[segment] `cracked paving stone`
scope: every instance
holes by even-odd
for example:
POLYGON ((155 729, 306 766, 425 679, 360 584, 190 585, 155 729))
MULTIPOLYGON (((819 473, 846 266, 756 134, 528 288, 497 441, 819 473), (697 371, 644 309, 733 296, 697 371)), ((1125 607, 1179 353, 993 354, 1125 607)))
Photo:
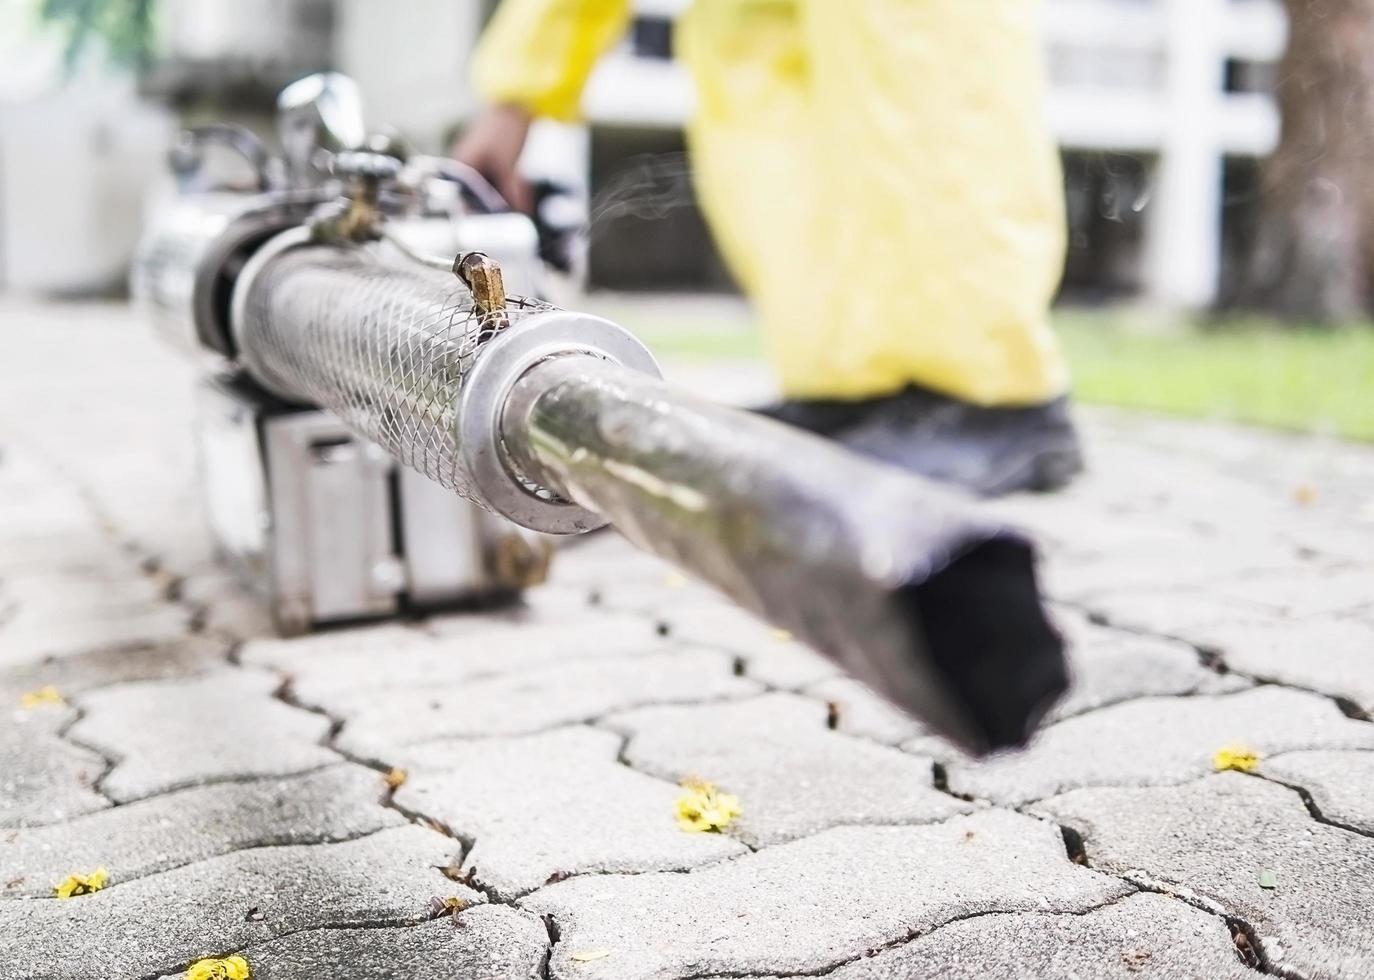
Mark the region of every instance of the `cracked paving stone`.
POLYGON ((825 679, 843 675, 842 668, 808 647, 796 641, 785 631, 774 628, 743 610, 720 601, 711 607, 666 614, 660 618, 670 636, 686 643, 725 650, 740 655, 746 663, 746 676, 775 688, 796 690, 825 679))
POLYGON ((1299 787, 1307 792, 1325 819, 1374 836, 1374 752, 1302 751, 1282 754, 1261 762, 1260 771, 1267 776, 1289 785, 1299 787))
MULTIPOLYGON (((455 918, 444 918, 409 927, 349 929, 310 929, 240 951, 251 967, 252 980, 300 980, 304 978, 345 977, 349 980, 532 980, 537 977, 548 945, 548 935, 541 920, 503 906, 478 905, 460 912, 455 918)), ((184 980, 184 972, 166 975, 162 980, 184 980)))
POLYGON ((1230 695, 1178 698, 1150 698, 1122 703, 1062 721, 1040 731, 1024 751, 994 755, 978 762, 961 755, 936 738, 919 739, 903 746, 910 751, 944 756, 951 791, 1008 805, 1022 804, 1077 788, 1093 786, 1159 786, 1183 782, 1211 772, 1215 750, 1235 742, 1255 748, 1262 757, 1301 749, 1374 748, 1374 725, 1346 718, 1331 700, 1313 694, 1265 685, 1230 695))
POLYGON ((896 750, 826 729, 827 707, 818 701, 789 694, 776 694, 720 705, 650 708, 611 716, 605 723, 632 736, 623 756, 638 769, 674 782, 695 774, 740 797, 743 812, 726 831, 753 846, 775 844, 841 825, 933 822, 970 810, 972 806, 933 788, 931 763, 896 750))
POLYGON ((681 870, 745 852, 743 845, 722 835, 684 833, 675 822, 675 802, 682 792, 676 785, 631 769, 616 760, 623 739, 612 733, 585 728, 570 728, 532 736, 461 743, 433 743, 400 756, 399 762, 411 775, 395 796, 396 804, 409 812, 440 820, 459 835, 476 841, 465 859, 465 868, 476 868, 477 879, 505 899, 542 887, 553 876, 593 873, 681 870))
POLYGON ((290 640, 246 644, 241 653, 243 663, 260 663, 291 672, 293 695, 304 704, 323 704, 343 694, 413 687, 427 688, 564 662, 667 651, 675 647, 656 634, 651 622, 641 617, 607 615, 591 620, 556 624, 516 625, 471 616, 468 630, 438 637, 414 630, 373 631, 372 642, 363 642, 341 649, 324 642, 304 641, 305 654, 296 653, 290 640))
POLYGON ((1112 630, 1060 617, 1068 635, 1067 657, 1071 680, 1070 690, 1048 715, 1049 721, 1062 719, 1135 698, 1156 696, 1230 693, 1250 686, 1250 682, 1234 674, 1220 674, 1203 666, 1195 650, 1182 643, 1112 630))
POLYGON ((958 918, 989 911, 1084 911, 1131 891, 1126 884, 1069 862, 1060 833, 1054 825, 1005 811, 986 811, 937 824, 907 827, 842 827, 688 873, 579 878, 548 886, 521 901, 522 908, 554 916, 561 937, 552 954, 551 976, 624 980, 700 975, 816 972, 958 918), (578 952, 607 949, 611 955, 592 961, 578 961, 578 952))
POLYGON ((674 703, 747 696, 759 692, 758 685, 733 675, 731 657, 711 651, 684 651, 582 661, 474 680, 454 686, 361 692, 321 702, 332 716, 347 720, 336 742, 344 750, 368 757, 384 757, 398 746, 442 738, 525 734, 570 723, 581 722, 615 711, 652 703, 674 703))
POLYGON ((856 679, 845 677, 838 677, 809 686, 804 693, 835 706, 836 730, 846 734, 866 738, 889 745, 897 745, 905 741, 928 734, 927 728, 856 679))
POLYGON ((220 780, 299 773, 339 761, 338 755, 321 744, 331 725, 327 718, 286 705, 272 696, 280 681, 268 674, 245 670, 227 669, 188 680, 126 683, 86 693, 79 701, 86 714, 68 733, 71 738, 118 760, 101 787, 117 801, 125 802, 177 788, 220 780))
POLYGON ((902 945, 843 966, 827 976, 834 980, 964 980, 995 977, 1007 980, 1172 980, 1189 977, 1211 980, 1252 980, 1259 975, 1241 962, 1227 926, 1220 918, 1163 895, 1139 893, 1081 915, 1029 912, 993 914, 952 922, 902 945))
POLYGON ((77 696, 86 691, 123 682, 170 679, 205 673, 224 666, 228 644, 192 635, 169 643, 131 649, 100 650, 8 668, 0 668, 0 705, 12 705, 23 693, 49 685, 56 686, 64 696, 77 696))
POLYGON ((344 841, 406 822, 400 814, 380 804, 384 788, 380 773, 363 767, 340 765, 302 776, 190 788, 105 810, 55 825, 18 831, 0 839, 0 863, 9 879, 0 886, 0 897, 24 895, 50 897, 53 885, 74 868, 107 867, 116 884, 238 850, 261 846, 344 841))
POLYGON ((72 743, 54 732, 53 721, 31 720, 30 716, 51 712, 66 719, 72 715, 71 709, 41 708, 30 712, 0 714, 0 826, 21 826, 47 824, 110 807, 110 801, 94 789, 95 784, 105 770, 105 761, 96 753, 72 743))
POLYGON ((1225 772, 1169 789, 1083 789, 1046 801, 1039 807, 1082 835, 1089 864, 1239 918, 1254 931, 1261 956, 1270 963, 1308 978, 1367 978, 1374 974, 1374 931, 1362 927, 1374 902, 1374 839, 1313 820, 1297 793, 1283 786, 1244 774, 1225 772), (1275 888, 1260 888, 1259 875, 1267 870, 1274 874, 1275 888))
POLYGON ((456 843, 426 829, 406 825, 346 843, 261 848, 236 852, 68 900, 30 899, 0 901, 0 964, 13 975, 36 980, 84 980, 91 977, 140 977, 175 971, 197 958, 218 955, 306 928, 413 924, 430 917, 429 902, 436 895, 452 895, 472 903, 483 901, 480 895, 444 879, 436 869, 452 858, 456 843))
POLYGON ((1374 713, 1374 626, 1354 620, 1330 619, 1310 621, 1277 623, 1266 621, 1226 623, 1200 630, 1190 639, 1220 655, 1224 663, 1235 671, 1284 684, 1299 686, 1347 698, 1369 713, 1374 713))

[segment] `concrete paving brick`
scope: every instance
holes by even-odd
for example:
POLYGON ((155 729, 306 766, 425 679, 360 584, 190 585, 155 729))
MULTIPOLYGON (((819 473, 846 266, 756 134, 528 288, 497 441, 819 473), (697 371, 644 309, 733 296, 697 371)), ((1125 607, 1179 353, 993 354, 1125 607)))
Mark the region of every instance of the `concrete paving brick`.
POLYGON ((813 684, 806 688, 805 694, 827 702, 834 707, 837 731, 893 745, 928 734, 928 730, 916 720, 853 678, 839 677, 813 684))
POLYGON ((653 703, 675 703, 748 696, 759 691, 758 685, 733 675, 730 656, 709 651, 684 651, 573 662, 515 674, 501 675, 453 685, 353 693, 321 703, 333 716, 347 721, 335 743, 345 750, 370 758, 384 758, 398 746, 440 738, 524 734, 561 725, 590 720, 610 712, 653 703))
POLYGON ((187 680, 128 683, 89 692, 80 699, 86 714, 70 731, 70 738, 96 748, 118 761, 101 786, 113 799, 127 801, 182 787, 226 779, 299 773, 338 761, 338 755, 321 744, 331 727, 327 718, 283 704, 272 696, 279 682, 266 672, 226 669, 187 680))
POLYGON ((1267 538, 1239 541, 1220 548, 1213 538, 1196 537, 1188 542, 1169 539, 1142 543, 1089 558, 1052 553, 1041 563, 1040 574, 1043 587, 1057 599, 1079 601, 1124 590, 1135 590, 1184 585, 1210 588, 1218 583, 1250 578, 1260 574, 1290 571, 1296 566, 1304 566, 1294 546, 1267 538))
MULTIPOLYGON (((503 906, 477 905, 452 916, 408 927, 352 929, 315 929, 256 945, 240 952, 251 967, 253 980, 299 980, 303 978, 346 977, 350 980, 535 980, 548 946, 547 931, 539 919, 503 906)), ((184 973, 169 974, 162 980, 183 980, 184 973)))
POLYGON ((1084 911, 1128 892, 1126 884, 1070 863, 1056 827, 1006 811, 987 811, 930 826, 839 828, 690 873, 578 878, 549 886, 521 901, 522 908, 554 916, 561 937, 552 954, 551 976, 627 980, 698 975, 815 972, 863 955, 866 951, 962 917, 990 911, 1084 911), (581 962, 579 952, 609 950, 605 958, 581 962))
POLYGON ((1374 625, 1354 619, 1329 618, 1318 621, 1276 623, 1266 620, 1221 624, 1198 630, 1193 640, 1220 655, 1224 663, 1234 670, 1254 677, 1307 688, 1346 698, 1374 714, 1374 625))
POLYGON ((372 769, 342 764, 307 775, 190 788, 79 817, 60 824, 25 830, 0 838, 0 864, 9 876, 0 887, 0 898, 20 895, 51 896, 53 885, 73 868, 105 866, 117 884, 234 851, 258 846, 342 841, 406 822, 399 813, 382 805, 384 786, 381 775, 372 769))
POLYGON ((719 705, 650 708, 610 716, 604 724, 632 735, 623 755, 634 767, 673 782, 699 775, 740 798, 743 813, 726 832, 755 847, 779 843, 840 825, 932 822, 969 810, 972 806, 934 789, 929 761, 827 729, 827 707, 818 701, 789 694, 772 694, 760 698, 719 705))
POLYGON ((164 603, 158 603, 115 609, 75 618, 51 618, 7 625, 0 632, 0 666, 20 666, 50 658, 70 656, 100 649, 119 649, 173 642, 185 636, 189 630, 189 614, 184 608, 164 603))
POLYGON ((406 825, 346 843, 261 848, 236 852, 69 900, 39 899, 0 901, 0 964, 13 976, 41 980, 100 977, 142 977, 176 971, 197 958, 220 954, 305 928, 412 924, 428 918, 431 897, 453 895, 475 904, 482 896, 444 879, 436 868, 450 859, 456 843, 427 829, 406 825))
POLYGON ((397 762, 411 774, 394 799, 408 811, 436 819, 476 843, 465 858, 465 867, 475 867, 479 881, 507 899, 540 887, 555 875, 684 869, 745 852, 744 846, 726 836, 683 832, 675 822, 675 802, 682 792, 675 784, 635 771, 616 760, 623 739, 610 732, 578 727, 518 738, 430 744, 401 754, 397 762))
POLYGON ((1374 753, 1354 751, 1301 751, 1281 754, 1261 761, 1260 770, 1265 776, 1306 791, 1323 817, 1329 821, 1355 830, 1374 835, 1374 753))
POLYGON ((1126 590, 1092 597, 1083 603, 1097 617, 1114 627, 1167 637, 1189 640, 1198 632, 1224 623, 1262 620, 1280 622, 1280 616, 1260 603, 1217 597, 1202 589, 1180 589, 1150 588, 1137 590, 1126 590))
POLYGON ((111 802, 93 788, 105 769, 105 761, 96 753, 71 743, 56 733, 57 722, 34 719, 50 713, 56 718, 70 719, 71 710, 45 707, 26 712, 16 712, 7 705, 0 717, 0 827, 47 824, 109 807, 111 802))
MULTIPOLYGON (((1346 718, 1332 701, 1314 694, 1275 687, 1260 687, 1230 695, 1139 699, 1071 718, 1042 730, 1023 752, 999 754, 977 762, 955 754, 945 755, 950 790, 1005 804, 1021 804, 1078 788, 1093 786, 1160 786, 1191 780, 1212 770, 1214 751, 1232 742, 1248 745, 1265 756, 1305 748, 1374 748, 1374 725, 1346 718)), ((949 753, 942 742, 922 738, 904 747, 922 753, 949 753)))
MULTIPOLYGON (((124 550, 94 527, 73 529, 44 529, 26 524, 15 533, 2 532, 6 547, 0 551, 0 575, 69 573, 82 576, 123 575, 135 576, 141 574, 138 563, 124 550)), ((22 509, 17 504, 12 511, 18 512, 22 509)))
POLYGON ((1228 693, 1250 686, 1248 681, 1233 674, 1220 674, 1203 666, 1196 651, 1186 644, 1102 628, 1094 625, 1072 623, 1066 630, 1068 643, 1067 656, 1071 679, 1071 689, 1051 711, 1046 720, 1051 722, 1135 698, 1154 696, 1228 693))
POLYGON ((1089 864, 1172 892, 1241 919, 1254 931, 1261 956, 1274 965, 1310 978, 1364 978, 1374 974, 1374 931, 1361 927, 1374 900, 1374 839, 1316 822, 1293 790, 1254 777, 1228 772, 1167 789, 1095 789, 1078 791, 1047 801, 1039 807, 1082 834, 1089 864), (1273 872, 1275 887, 1266 889, 1258 883, 1262 871, 1273 872))
MULTIPOLYGON (((292 673, 292 692, 303 704, 325 704, 340 695, 410 687, 426 688, 572 661, 671 651, 677 646, 657 635, 650 621, 643 618, 606 615, 569 624, 521 625, 485 622, 473 616, 469 630, 439 637, 415 630, 374 630, 368 643, 330 646, 325 635, 312 652, 302 653, 291 646, 302 641, 273 640, 246 644, 241 651, 242 662, 270 664, 292 673)), ((308 652, 312 640, 303 641, 308 652)))
POLYGON ((152 576, 144 574, 94 575, 89 576, 66 573, 45 572, 6 576, 0 587, 5 599, 19 606, 22 615, 16 621, 54 619, 160 603, 165 601, 166 584, 152 576))
POLYGON ((289 638, 255 638, 244 643, 238 648, 237 659, 244 665, 259 666, 281 671, 294 676, 318 668, 326 670, 335 669, 345 676, 357 663, 365 666, 378 659, 403 655, 412 647, 422 647, 433 643, 433 638, 417 625, 397 622, 384 622, 380 624, 361 626, 342 631, 328 631, 289 638))
POLYGON ((834 980, 964 980, 995 977, 1010 980, 1174 980, 1187 977, 1215 980, 1253 980, 1258 974, 1242 963, 1224 920, 1178 900, 1155 894, 1139 893, 1083 914, 998 913, 952 922, 900 946, 850 963, 827 975, 834 980))
POLYGON ((131 649, 99 650, 10 667, 0 667, 0 706, 11 706, 26 692, 50 685, 57 687, 64 696, 75 697, 89 690, 124 682, 169 679, 206 673, 224 666, 229 647, 227 643, 200 636, 190 636, 167 643, 131 649))
POLYGON ((1366 563, 1361 567, 1316 574, 1309 570, 1290 566, 1281 570, 1255 575, 1239 581, 1228 580, 1211 583, 1208 594, 1238 601, 1258 603, 1286 618, 1295 619, 1346 614, 1374 607, 1374 574, 1366 563))
POLYGON ((818 653, 793 639, 787 632, 772 627, 741 609, 721 603, 708 608, 666 613, 661 619, 670 636, 689 644, 711 647, 736 654, 744 660, 746 675, 771 687, 787 690, 798 690, 825 679, 843 675, 843 669, 818 653))

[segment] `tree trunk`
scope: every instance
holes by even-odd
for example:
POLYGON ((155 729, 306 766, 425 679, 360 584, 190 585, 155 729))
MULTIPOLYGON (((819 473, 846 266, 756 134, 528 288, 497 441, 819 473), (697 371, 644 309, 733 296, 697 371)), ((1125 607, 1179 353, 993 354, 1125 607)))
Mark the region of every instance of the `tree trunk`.
POLYGON ((1260 214, 1239 300, 1243 306, 1261 309, 1290 319, 1326 322, 1361 318, 1369 311, 1371 271, 1374 267, 1374 0, 1284 0, 1290 23, 1288 48, 1279 66, 1276 93, 1282 121, 1281 143, 1262 168, 1260 214))

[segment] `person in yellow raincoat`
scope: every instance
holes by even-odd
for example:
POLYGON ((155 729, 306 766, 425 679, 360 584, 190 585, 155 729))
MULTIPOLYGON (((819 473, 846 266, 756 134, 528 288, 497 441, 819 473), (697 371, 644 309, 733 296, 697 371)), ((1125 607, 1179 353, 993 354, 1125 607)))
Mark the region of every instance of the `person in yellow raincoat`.
MULTIPOLYGON (((1082 467, 1067 408, 1065 363, 1048 324, 1048 308, 1062 268, 1065 219, 1057 154, 1045 125, 1037 0, 694 0, 676 27, 676 50, 694 77, 698 104, 687 133, 698 195, 720 248, 759 313, 767 351, 786 399, 768 413, 892 462, 985 493, 1057 487, 1082 467)), ((599 57, 625 32, 631 0, 502 0, 477 50, 474 72, 478 91, 492 105, 467 128, 453 152, 495 181, 517 206, 528 207, 528 192, 515 171, 531 118, 576 119, 583 85, 599 57)))

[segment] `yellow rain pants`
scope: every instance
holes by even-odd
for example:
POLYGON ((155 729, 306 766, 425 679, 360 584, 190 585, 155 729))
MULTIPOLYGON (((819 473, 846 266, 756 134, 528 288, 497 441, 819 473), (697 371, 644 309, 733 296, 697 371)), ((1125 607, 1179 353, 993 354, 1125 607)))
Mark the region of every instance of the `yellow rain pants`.
MULTIPOLYGON (((767 351, 788 397, 857 399, 886 394, 913 382, 982 405, 1030 404, 1062 394, 1068 377, 1046 315, 1064 258, 1064 216, 1058 159, 1044 122, 1037 0, 696 0, 678 26, 677 47, 695 79, 699 106, 687 132, 698 193, 720 248, 760 314, 767 351)), ((503 0, 475 56, 476 85, 488 101, 521 105, 537 115, 574 120, 584 82, 598 58, 626 29, 630 0, 503 0)))

